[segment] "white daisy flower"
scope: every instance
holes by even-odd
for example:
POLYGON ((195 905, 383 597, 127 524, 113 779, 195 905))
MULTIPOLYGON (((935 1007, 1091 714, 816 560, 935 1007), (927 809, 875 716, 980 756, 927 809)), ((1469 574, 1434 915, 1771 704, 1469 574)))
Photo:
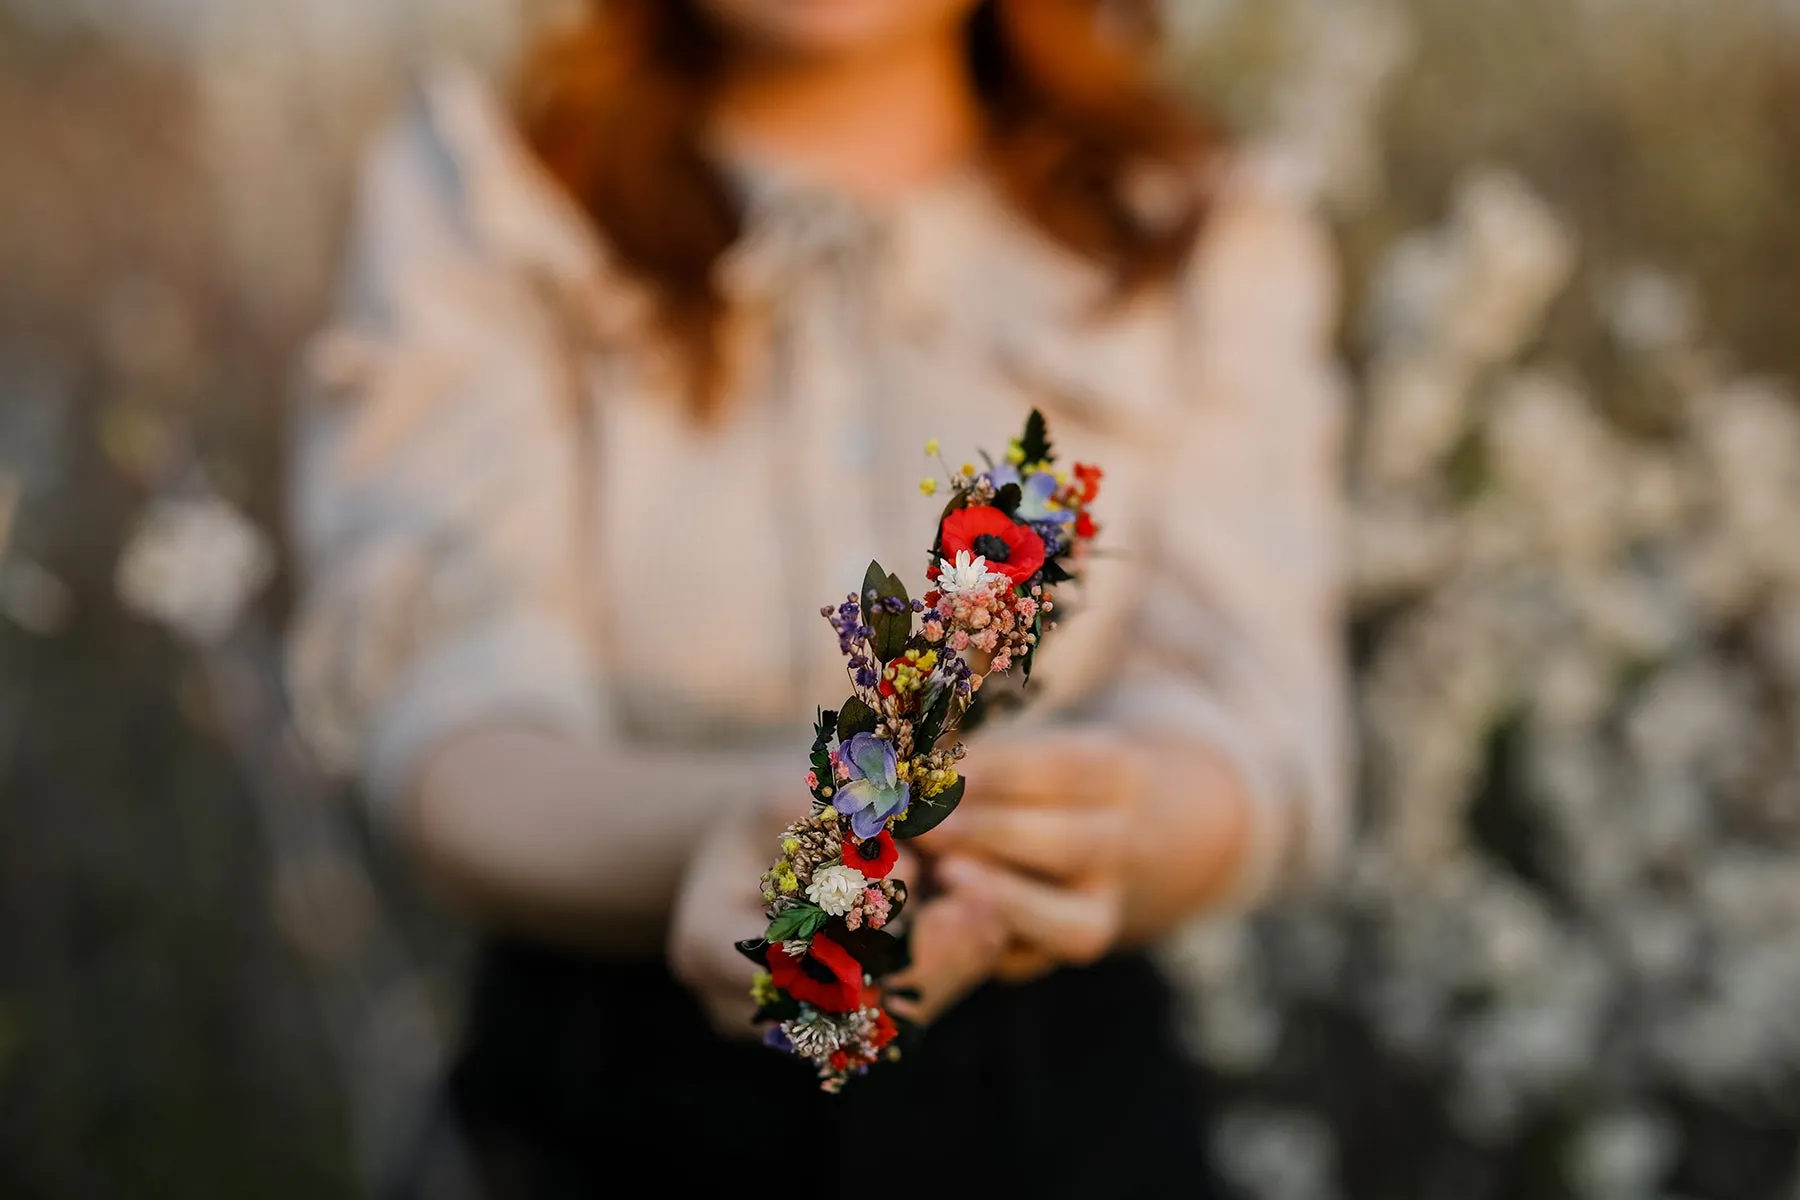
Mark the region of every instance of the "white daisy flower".
POLYGON ((857 869, 840 863, 817 869, 806 890, 807 898, 832 916, 843 916, 853 907, 867 885, 866 877, 857 869))
POLYGON ((1005 575, 989 570, 986 559, 979 556, 972 557, 969 551, 958 551, 954 563, 940 558, 936 588, 944 595, 955 595, 975 591, 991 583, 1004 583, 1009 582, 1005 575))

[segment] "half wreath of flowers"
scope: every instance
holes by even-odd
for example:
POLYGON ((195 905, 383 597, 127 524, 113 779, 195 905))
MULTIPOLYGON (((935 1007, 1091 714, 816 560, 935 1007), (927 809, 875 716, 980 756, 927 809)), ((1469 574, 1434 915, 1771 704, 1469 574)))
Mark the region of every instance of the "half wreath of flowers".
MULTIPOLYGON (((871 563, 859 593, 821 611, 836 632, 854 690, 837 710, 819 712, 806 780, 813 799, 811 815, 788 826, 781 840, 782 855, 760 879, 769 923, 763 936, 737 945, 759 968, 752 990, 767 1044, 808 1060, 831 1093, 884 1057, 897 1057, 905 1023, 889 1013, 886 998, 902 993, 882 983, 910 963, 902 916, 907 885, 891 876, 898 857, 896 842, 922 835, 951 815, 963 795, 962 746, 955 736, 987 675, 1018 667, 1027 680, 1043 634, 1052 624, 1054 586, 1072 579, 1098 529, 1089 513, 1103 473, 1080 463, 1067 473, 1057 469, 1042 415, 1034 411, 1002 462, 946 471, 951 496, 940 518, 926 573, 932 589, 912 600, 898 577, 871 563)), ((928 477, 920 490, 935 495, 940 481, 928 477)))

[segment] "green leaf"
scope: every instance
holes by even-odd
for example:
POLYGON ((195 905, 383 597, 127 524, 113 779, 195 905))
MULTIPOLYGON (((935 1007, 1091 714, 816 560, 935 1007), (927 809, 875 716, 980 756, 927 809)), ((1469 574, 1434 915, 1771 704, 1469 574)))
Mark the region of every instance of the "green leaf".
POLYGON ((815 725, 815 737, 809 756, 810 765, 818 782, 813 795, 823 802, 829 798, 820 794, 823 790, 835 786, 829 755, 831 740, 837 727, 838 713, 833 710, 820 710, 815 725))
POLYGON ((1035 660, 1036 654, 1042 643, 1044 628, 1043 618, 1041 612, 1034 618, 1033 629, 1036 639, 1026 650, 1021 659, 1020 665, 1023 682, 1028 683, 1035 660))
POLYGON ((864 578, 861 598, 864 622, 874 630, 873 647, 877 656, 884 662, 897 656, 904 651, 912 630, 912 614, 904 585, 897 575, 886 573, 878 563, 871 562, 864 578), (889 601, 898 601, 902 611, 888 612, 889 601))
POLYGON ((1027 421, 1021 443, 1025 463, 1054 462, 1053 451, 1047 433, 1047 422, 1039 410, 1033 409, 1027 421))
POLYGON ((954 699, 954 685, 943 684, 914 725, 914 743, 917 753, 927 753, 934 747, 941 734, 954 699))
POLYGON ((839 712, 836 727, 836 734, 841 745, 859 733, 873 732, 879 721, 878 714, 868 705, 855 696, 846 700, 839 712))
POLYGON ((767 942, 782 942, 809 937, 825 924, 829 915, 815 905, 804 904, 786 910, 772 920, 764 936, 767 942))
POLYGON ((901 820, 890 826, 891 833, 897 839, 908 839, 920 836, 935 828, 952 813, 961 801, 967 781, 959 777, 957 781, 938 795, 927 799, 914 799, 901 820))
POLYGON ((854 958, 866 973, 878 979, 905 969, 910 963, 910 951, 906 938, 875 929, 865 925, 856 930, 834 930, 830 936, 854 958))

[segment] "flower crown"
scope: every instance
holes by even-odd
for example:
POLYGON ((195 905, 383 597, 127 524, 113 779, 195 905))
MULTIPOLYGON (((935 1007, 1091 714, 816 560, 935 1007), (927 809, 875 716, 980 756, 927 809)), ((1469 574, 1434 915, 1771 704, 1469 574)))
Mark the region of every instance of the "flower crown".
MULTIPOLYGON (((760 879, 769 923, 762 937, 736 946, 760 968, 752 987, 757 1023, 771 1022, 764 1042, 813 1063, 824 1089, 833 1093, 884 1056, 897 1057, 906 1023, 888 1012, 887 997, 908 995, 881 982, 910 963, 906 936, 895 927, 908 895, 905 883, 891 876, 899 854, 895 842, 923 835, 949 817, 963 796, 965 782, 957 768, 965 749, 955 738, 986 676, 1018 667, 1027 681, 1044 631, 1053 626, 1053 585, 1072 580, 1097 529, 1088 511, 1102 480, 1099 468, 1077 464, 1070 473, 1057 471, 1043 416, 1035 410, 1002 462, 945 470, 952 494, 941 516, 925 573, 932 586, 921 599, 910 599, 900 579, 872 562, 858 593, 820 611, 836 632, 854 690, 838 709, 819 712, 806 780, 813 799, 811 815, 788 826, 781 840, 782 855, 760 879)), ((935 495, 939 480, 926 478, 920 491, 935 495)), ((925 451, 939 457, 936 440, 925 451)))

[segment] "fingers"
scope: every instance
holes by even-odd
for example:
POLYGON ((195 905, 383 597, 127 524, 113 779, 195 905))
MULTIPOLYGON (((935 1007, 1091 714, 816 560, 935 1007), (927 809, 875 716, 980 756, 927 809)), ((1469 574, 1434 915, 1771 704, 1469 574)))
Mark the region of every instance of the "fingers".
POLYGON ((1000 920, 1016 938, 1060 963, 1083 964, 1093 962, 1112 949, 1123 927, 1123 889, 1113 881, 1069 888, 1042 882, 980 860, 957 856, 940 863, 939 875, 953 891, 992 905, 1000 920))
POLYGON ((1039 741, 997 744, 983 748, 980 765, 970 771, 970 791, 983 805, 1063 807, 1112 807, 1130 795, 1140 767, 1135 757, 1109 739, 1071 737, 1054 743, 1039 741))
POLYGON ((756 1007, 749 994, 756 967, 735 950, 734 941, 756 937, 766 923, 759 909, 746 902, 741 913, 729 913, 724 921, 687 912, 679 912, 667 952, 671 973, 695 994, 715 1028, 724 1038, 751 1040, 759 1034, 750 1021, 756 1007))
POLYGON ((917 989, 921 997, 915 1002, 896 997, 891 1001, 897 1012, 922 1022, 930 1021, 992 975, 993 967, 1007 946, 1006 932, 990 908, 976 897, 944 896, 922 904, 912 915, 912 966, 893 980, 893 987, 917 989))
POLYGON ((932 852, 984 857, 1027 872, 1062 881, 1116 874, 1124 859, 1129 826, 1126 812, 1117 808, 994 808, 970 807, 929 835, 932 852))

